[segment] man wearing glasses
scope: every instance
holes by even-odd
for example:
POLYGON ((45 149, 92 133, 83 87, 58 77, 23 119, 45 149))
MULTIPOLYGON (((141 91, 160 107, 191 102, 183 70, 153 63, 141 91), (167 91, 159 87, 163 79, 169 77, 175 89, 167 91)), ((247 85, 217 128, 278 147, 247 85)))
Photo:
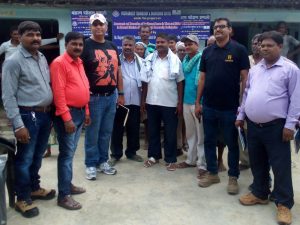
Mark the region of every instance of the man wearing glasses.
POLYGON ((228 194, 237 194, 239 190, 237 180, 239 176, 239 149, 237 140, 238 136, 237 130, 234 124, 239 103, 240 83, 242 81, 242 90, 244 90, 247 77, 248 70, 250 66, 247 51, 243 46, 231 40, 230 35, 232 28, 230 21, 226 18, 217 18, 214 23, 214 35, 216 39, 216 43, 204 50, 201 58, 200 71, 201 73, 198 86, 195 113, 200 118, 202 117, 205 135, 204 142, 205 154, 208 173, 200 179, 198 183, 200 187, 207 187, 215 183, 219 183, 220 179, 218 175, 218 170, 216 150, 218 127, 219 125, 223 134, 225 143, 228 147, 229 151, 228 155, 229 179, 227 190, 228 194), (202 106, 200 102, 203 96, 202 106))

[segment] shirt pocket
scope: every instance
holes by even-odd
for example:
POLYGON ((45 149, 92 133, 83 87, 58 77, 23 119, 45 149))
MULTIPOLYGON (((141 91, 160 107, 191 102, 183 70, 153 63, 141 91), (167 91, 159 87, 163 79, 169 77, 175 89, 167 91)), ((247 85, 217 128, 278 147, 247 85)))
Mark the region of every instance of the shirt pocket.
POLYGON ((267 93, 271 96, 279 96, 283 95, 286 91, 285 77, 281 75, 277 75, 279 76, 270 77, 268 81, 267 93))

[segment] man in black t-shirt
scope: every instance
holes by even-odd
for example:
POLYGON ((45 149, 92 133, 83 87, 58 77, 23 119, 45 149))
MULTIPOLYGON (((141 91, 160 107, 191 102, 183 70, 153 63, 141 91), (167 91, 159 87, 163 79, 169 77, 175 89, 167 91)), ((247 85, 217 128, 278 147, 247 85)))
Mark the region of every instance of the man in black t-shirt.
POLYGON ((220 179, 218 175, 218 169, 216 151, 216 146, 218 129, 219 125, 222 131, 225 143, 228 147, 229 182, 227 188, 228 194, 237 194, 239 190, 237 180, 239 176, 239 158, 238 135, 237 130, 234 124, 239 103, 240 83, 242 81, 242 90, 244 90, 247 78, 248 70, 250 66, 247 51, 243 46, 234 41, 230 40, 230 34, 232 30, 230 21, 226 18, 220 18, 215 20, 213 29, 216 40, 215 44, 206 48, 203 52, 200 67, 200 74, 195 111, 196 115, 200 118, 203 113, 203 123, 205 136, 204 145, 208 173, 199 180, 199 187, 207 187, 215 183, 219 183, 220 179), (203 96, 203 106, 199 104, 203 96))
POLYGON ((89 105, 91 121, 92 121, 91 125, 86 128, 85 141, 85 154, 86 176, 87 180, 95 180, 97 171, 110 175, 114 175, 117 171, 108 163, 108 156, 109 142, 111 137, 116 109, 116 103, 123 105, 124 101, 123 83, 119 57, 117 51, 117 47, 111 42, 105 39, 105 34, 107 30, 107 22, 105 17, 101 14, 95 13, 90 18, 92 36, 85 41, 84 51, 82 55, 84 66, 90 85, 90 100, 89 105))

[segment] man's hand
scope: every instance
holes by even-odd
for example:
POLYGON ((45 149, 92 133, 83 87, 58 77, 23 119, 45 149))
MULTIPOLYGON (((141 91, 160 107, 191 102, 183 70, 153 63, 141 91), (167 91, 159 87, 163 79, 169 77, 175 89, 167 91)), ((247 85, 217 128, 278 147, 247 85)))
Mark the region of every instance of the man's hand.
POLYGON ((89 115, 86 115, 85 117, 84 126, 89 126, 91 123, 91 119, 89 115))
POLYGON ((117 100, 117 104, 120 105, 124 105, 125 102, 124 97, 123 95, 119 95, 117 100))
POLYGON ((195 106, 195 114, 198 119, 201 119, 202 111, 202 105, 201 105, 198 103, 196 103, 195 106))
POLYGON ((244 126, 244 121, 242 120, 237 120, 235 121, 235 125, 238 129, 238 127, 243 128, 244 126))
POLYGON ((27 128, 24 127, 20 129, 16 132, 15 131, 15 136, 18 142, 23 143, 21 144, 25 144, 29 143, 30 137, 29 132, 27 128))
POLYGON ((177 105, 176 112, 175 112, 179 118, 180 117, 183 115, 183 107, 182 103, 178 103, 177 105))
POLYGON ((282 138, 283 142, 287 142, 294 139, 294 131, 287 128, 285 128, 284 127, 283 132, 282 138))
POLYGON ((146 104, 143 100, 141 103, 140 110, 141 114, 143 115, 146 111, 146 104))
POLYGON ((70 134, 75 132, 76 128, 74 123, 71 119, 70 121, 64 122, 65 129, 66 133, 70 134))

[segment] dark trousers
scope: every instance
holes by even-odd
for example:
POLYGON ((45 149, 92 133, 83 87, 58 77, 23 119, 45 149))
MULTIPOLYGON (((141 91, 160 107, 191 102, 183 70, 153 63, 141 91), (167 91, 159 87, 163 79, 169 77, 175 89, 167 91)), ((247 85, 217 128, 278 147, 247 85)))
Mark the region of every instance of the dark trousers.
POLYGON ((176 134, 177 130, 177 126, 178 120, 176 112, 176 107, 167 107, 147 104, 146 106, 148 119, 149 146, 148 153, 148 158, 152 157, 157 160, 162 158, 161 151, 161 143, 160 136, 161 120, 164 125, 164 153, 165 159, 164 159, 166 163, 175 163, 177 160, 176 156, 177 146, 177 136, 176 134))
POLYGON ((214 174, 218 174, 218 165, 217 161, 216 148, 219 130, 220 128, 223 135, 225 144, 228 146, 228 165, 229 167, 228 176, 239 177, 239 158, 238 135, 237 130, 235 126, 236 115, 236 111, 224 111, 216 110, 207 106, 203 106, 203 116, 204 140, 204 146, 205 154, 207 165, 207 169, 210 173, 214 174))
POLYGON ((263 199, 267 199, 270 192, 269 187, 269 165, 272 168, 274 176, 274 196, 277 204, 279 203, 291 209, 294 203, 293 196, 293 192, 291 172, 291 157, 290 142, 282 142, 282 132, 284 127, 285 121, 283 120, 269 126, 261 127, 248 120, 247 122, 248 128, 248 147, 250 163, 254 179, 252 193, 257 197, 263 199))
POLYGON ((52 119, 50 113, 36 112, 20 109, 20 113, 24 124, 27 129, 28 129, 30 137, 29 143, 25 144, 18 142, 17 145, 17 152, 15 158, 15 162, 14 166, 15 172, 15 189, 18 201, 25 200, 31 200, 31 192, 38 190, 40 187, 40 181, 39 170, 42 164, 42 158, 45 151, 47 147, 49 135, 50 135, 52 119))
POLYGON ((127 147, 125 151, 125 155, 130 158, 136 154, 140 147, 139 139, 140 121, 140 106, 134 105, 126 105, 127 108, 129 108, 129 113, 127 121, 125 127, 123 126, 125 115, 124 110, 119 106, 117 109, 115 117, 111 141, 111 156, 119 160, 123 155, 123 138, 124 130, 126 130, 127 142, 127 147))

